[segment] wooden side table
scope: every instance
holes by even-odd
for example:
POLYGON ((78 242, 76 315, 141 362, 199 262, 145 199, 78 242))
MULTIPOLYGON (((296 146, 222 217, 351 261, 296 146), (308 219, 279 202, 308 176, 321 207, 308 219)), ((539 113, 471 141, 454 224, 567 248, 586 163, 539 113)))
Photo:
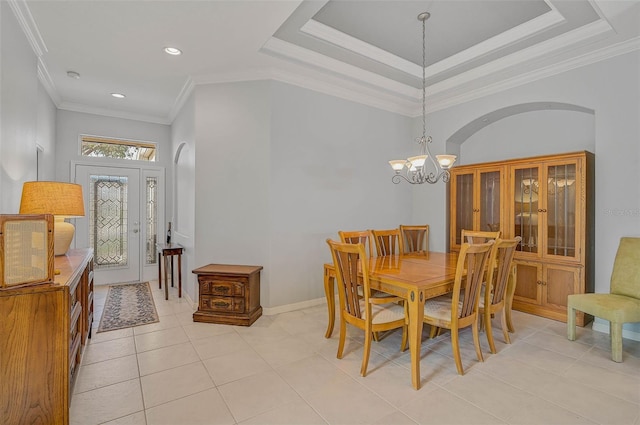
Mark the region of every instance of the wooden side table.
POLYGON ((164 263, 165 296, 165 299, 168 300, 168 279, 167 275, 168 263, 170 257, 171 277, 171 286, 174 287, 173 268, 173 257, 178 256, 178 293, 181 298, 181 256, 184 250, 184 249, 181 245, 173 243, 168 244, 160 243, 156 243, 156 249, 158 253, 158 273, 159 289, 162 289, 162 263, 164 263))
POLYGON ((264 267, 260 266, 226 265, 222 264, 210 264, 192 271, 197 275, 199 292, 198 309, 193 315, 194 322, 203 322, 249 326, 262 315, 262 309, 260 302, 260 271, 264 267))

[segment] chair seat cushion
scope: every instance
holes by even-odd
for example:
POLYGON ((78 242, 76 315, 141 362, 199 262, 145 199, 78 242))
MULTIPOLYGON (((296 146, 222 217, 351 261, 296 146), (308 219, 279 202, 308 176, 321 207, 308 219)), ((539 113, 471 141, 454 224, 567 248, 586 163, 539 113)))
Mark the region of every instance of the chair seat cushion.
MULTIPOLYGON (((392 322, 398 320, 403 320, 405 316, 405 311, 403 306, 393 303, 379 305, 373 304, 371 305, 372 317, 372 324, 378 324, 392 322)), ((363 315, 363 319, 366 319, 366 312, 364 300, 360 300, 360 307, 363 315)))
MULTIPOLYGON (((425 300, 424 312, 425 316, 428 316, 440 320, 451 321, 452 309, 452 300, 451 295, 445 295, 434 298, 425 300)), ((460 301, 458 308, 461 309, 462 307, 462 301, 460 301)))
POLYGON ((633 298, 621 295, 611 294, 590 294, 576 294, 568 296, 568 306, 583 312, 609 321, 620 323, 640 322, 640 299, 633 298))

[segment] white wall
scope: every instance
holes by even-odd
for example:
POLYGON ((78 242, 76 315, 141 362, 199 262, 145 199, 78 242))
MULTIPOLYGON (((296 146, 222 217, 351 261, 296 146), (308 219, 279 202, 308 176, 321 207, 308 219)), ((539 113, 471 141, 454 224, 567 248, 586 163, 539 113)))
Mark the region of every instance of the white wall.
POLYGON ((17 213, 19 209, 22 185, 25 181, 36 180, 36 127, 38 107, 37 59, 7 2, 2 1, 0 5, 0 199, 0 213, 17 213))
POLYGON ((173 189, 173 201, 169 201, 167 205, 168 216, 173 222, 174 229, 171 240, 180 244, 185 248, 183 255, 183 289, 193 301, 197 300, 196 279, 191 272, 196 266, 194 243, 195 227, 195 103, 195 97, 193 93, 186 102, 173 122, 171 128, 171 152, 174 159, 173 170, 173 179, 167 182, 169 188, 173 189), (177 163, 175 161, 178 149, 180 150, 177 163))
POLYGON ((213 262, 263 265, 261 298, 263 307, 271 308, 323 297, 322 264, 331 260, 325 240, 330 237, 336 239, 338 230, 394 227, 411 219, 411 192, 408 185, 393 185, 388 159, 410 156, 418 148, 413 144, 412 119, 281 83, 261 81, 196 87, 196 232, 195 237, 196 267, 213 262))
MULTIPOLYGON (((531 102, 561 102, 580 106, 594 111, 596 174, 595 194, 596 204, 596 241, 595 292, 608 292, 613 260, 621 236, 640 236, 640 197, 637 183, 640 179, 640 168, 637 164, 640 157, 640 77, 640 52, 636 51, 557 75, 434 113, 428 117, 437 132, 438 140, 445 140, 468 123, 488 113, 513 105, 531 102)), ((512 135, 500 134, 492 150, 497 156, 504 147, 518 157, 528 155, 532 141, 519 131, 512 135)), ((572 151, 576 146, 575 141, 569 141, 566 145, 560 141, 554 151, 572 151)), ((433 215, 428 218, 430 222, 444 227, 446 215, 433 215)), ((628 325, 624 328, 640 333, 640 325, 628 325)), ((444 202, 444 193, 440 194, 432 202, 444 202)), ((424 206, 414 202, 414 207, 419 212, 424 206)), ((579 137, 587 137, 581 131, 579 137)))

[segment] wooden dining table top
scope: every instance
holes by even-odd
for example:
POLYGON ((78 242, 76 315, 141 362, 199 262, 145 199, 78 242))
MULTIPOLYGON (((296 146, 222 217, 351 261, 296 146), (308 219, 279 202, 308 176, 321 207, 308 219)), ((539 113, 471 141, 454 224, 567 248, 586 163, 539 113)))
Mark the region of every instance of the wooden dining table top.
POLYGON ((458 256, 457 253, 448 253, 432 252, 431 251, 421 254, 410 254, 379 257, 373 257, 369 259, 369 273, 371 279, 383 282, 391 283, 397 286, 409 288, 417 288, 424 289, 443 281, 452 281, 455 277, 458 256))

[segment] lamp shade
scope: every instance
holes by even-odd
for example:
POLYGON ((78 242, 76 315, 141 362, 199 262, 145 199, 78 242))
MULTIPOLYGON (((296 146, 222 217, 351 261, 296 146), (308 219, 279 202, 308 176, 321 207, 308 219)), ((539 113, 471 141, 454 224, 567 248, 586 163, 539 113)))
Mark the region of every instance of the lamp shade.
POLYGON ((70 183, 46 181, 24 182, 20 207, 20 214, 53 214, 55 219, 54 228, 54 254, 57 256, 66 254, 74 237, 75 229, 72 223, 65 222, 65 218, 79 217, 84 216, 84 204, 81 185, 70 183))
POLYGON ((78 184, 61 182, 45 181, 24 182, 20 207, 20 214, 52 214, 57 216, 72 217, 80 217, 85 215, 82 191, 82 186, 78 184))

